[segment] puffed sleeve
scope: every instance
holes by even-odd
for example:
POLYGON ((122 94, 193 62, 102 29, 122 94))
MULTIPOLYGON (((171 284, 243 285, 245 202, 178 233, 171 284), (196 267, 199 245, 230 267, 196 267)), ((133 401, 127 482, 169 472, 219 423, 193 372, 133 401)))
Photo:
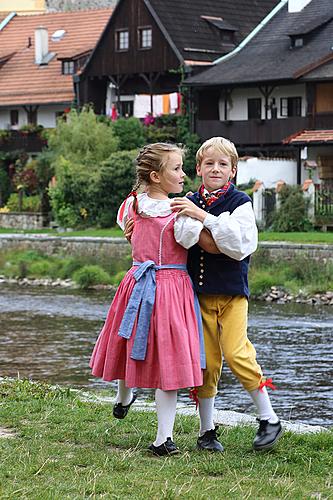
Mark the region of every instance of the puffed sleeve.
POLYGON ((174 228, 174 235, 177 242, 182 246, 187 249, 198 243, 201 232, 203 228, 203 224, 199 221, 190 217, 181 215, 177 217, 175 221, 174 228))
POLYGON ((133 202, 133 196, 129 196, 131 197, 126 198, 121 205, 118 210, 117 217, 117 223, 120 227, 123 231, 124 230, 126 221, 128 217, 129 208, 133 202))
POLYGON ((207 214, 203 224, 211 233, 216 245, 221 252, 236 260, 240 261, 255 251, 258 243, 258 233, 254 213, 252 207, 251 202, 247 202, 237 207, 230 215, 230 212, 224 212, 218 216, 207 214))

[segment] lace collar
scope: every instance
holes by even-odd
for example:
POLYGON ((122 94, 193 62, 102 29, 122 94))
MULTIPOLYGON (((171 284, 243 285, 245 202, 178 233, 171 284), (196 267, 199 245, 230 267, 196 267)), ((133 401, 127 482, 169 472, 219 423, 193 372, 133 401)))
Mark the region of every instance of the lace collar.
POLYGON ((146 215, 150 217, 158 217, 158 216, 162 217, 170 215, 173 212, 170 207, 170 199, 156 199, 149 197, 147 193, 143 193, 138 195, 138 213, 146 215))

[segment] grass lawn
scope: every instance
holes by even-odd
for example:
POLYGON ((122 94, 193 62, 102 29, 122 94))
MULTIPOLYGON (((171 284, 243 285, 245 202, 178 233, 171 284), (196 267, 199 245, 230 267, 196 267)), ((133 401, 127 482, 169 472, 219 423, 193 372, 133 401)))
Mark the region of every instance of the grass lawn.
POLYGON ((75 231, 63 232, 59 232, 55 230, 50 229, 32 230, 17 230, 4 228, 0 228, 0 234, 44 234, 48 234, 52 236, 67 237, 77 236, 98 237, 123 237, 123 232, 118 226, 113 228, 105 229, 87 229, 75 231))
POLYGON ((33 385, 27 381, 3 381, 0 385, 1 410, 0 415, 0 425, 16 432, 13 438, 0 440, 0 498, 21 499, 73 499, 94 498, 121 499, 127 498, 144 499, 280 499, 330 498, 332 494, 332 461, 333 433, 329 431, 314 435, 298 435, 285 432, 276 449, 265 453, 257 453, 251 450, 254 429, 249 427, 222 428, 220 437, 226 449, 224 454, 208 454, 194 450, 199 422, 193 417, 177 416, 174 439, 182 451, 181 455, 168 458, 155 458, 145 450, 154 438, 156 425, 156 414, 131 411, 125 420, 120 421, 112 418, 112 405, 85 403, 63 389, 52 389, 43 384, 33 385))
POLYGON ((298 232, 290 233, 282 232, 284 233, 276 232, 259 232, 259 241, 284 241, 298 243, 316 243, 333 244, 333 232, 327 232, 313 231, 311 232, 298 232))
MULTIPOLYGON (((333 232, 326 232, 315 231, 311 232, 288 233, 266 232, 259 232, 259 241, 286 241, 298 243, 316 243, 333 244, 333 232)), ((117 226, 107 229, 93 229, 95 228, 60 233, 55 230, 48 229, 36 230, 17 230, 0 228, 0 234, 18 233, 19 234, 49 234, 53 236, 66 237, 77 236, 100 237, 123 237, 123 231, 118 227, 117 226)))

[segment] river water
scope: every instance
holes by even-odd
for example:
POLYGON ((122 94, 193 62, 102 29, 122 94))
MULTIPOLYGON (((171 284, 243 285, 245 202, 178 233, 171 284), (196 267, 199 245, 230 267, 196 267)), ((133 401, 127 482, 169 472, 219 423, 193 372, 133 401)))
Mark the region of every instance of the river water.
MULTIPOLYGON (((88 363, 93 346, 107 312, 111 298, 108 292, 29 288, 1 285, 0 290, 0 376, 23 377, 92 390, 108 389, 110 385, 91 376, 88 363)), ((277 390, 271 392, 272 403, 279 416, 284 419, 329 427, 333 426, 333 391, 332 380, 333 354, 332 350, 333 310, 328 306, 312 306, 301 304, 273 304, 250 302, 249 337, 256 347, 258 360, 267 377, 272 377, 277 390)), ((220 409, 254 413, 254 408, 248 396, 228 368, 224 366, 216 406, 220 409)), ((141 391, 141 398, 152 397, 152 391, 141 391)), ((188 401, 187 391, 183 391, 179 398, 188 401)))

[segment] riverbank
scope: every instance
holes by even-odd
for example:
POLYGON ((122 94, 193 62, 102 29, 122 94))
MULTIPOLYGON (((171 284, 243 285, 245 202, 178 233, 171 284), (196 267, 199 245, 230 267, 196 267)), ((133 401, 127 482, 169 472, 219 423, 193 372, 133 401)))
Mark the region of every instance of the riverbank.
MULTIPOLYGON (((313 306, 322 305, 333 306, 333 291, 330 291, 308 295, 301 291, 299 294, 292 294, 279 287, 271 286, 267 292, 257 295, 252 295, 250 300, 263 301, 273 303, 284 304, 292 302, 313 305, 313 306)), ((54 288, 79 289, 80 287, 75 281, 68 279, 34 278, 7 278, 0 274, 0 285, 16 285, 24 287, 47 287, 54 288)), ((114 294, 117 289, 116 285, 97 284, 88 287, 95 290, 107 290, 114 294)))
POLYGON ((174 438, 182 452, 179 456, 159 459, 148 454, 146 448, 154 438, 156 423, 155 412, 130 411, 125 421, 117 421, 112 418, 112 404, 83 402, 80 396, 62 388, 55 389, 43 384, 17 380, 0 384, 1 396, 0 426, 12 435, 10 439, 1 439, 0 493, 3 498, 52 498, 75 499, 91 497, 152 499, 169 498, 213 499, 228 498, 268 499, 285 498, 328 498, 331 493, 331 484, 333 433, 329 431, 312 434, 297 434, 286 431, 275 449, 268 453, 257 453, 252 450, 254 428, 248 425, 220 426, 220 438, 225 448, 225 454, 206 454, 195 450, 199 420, 192 416, 177 415, 174 438))

